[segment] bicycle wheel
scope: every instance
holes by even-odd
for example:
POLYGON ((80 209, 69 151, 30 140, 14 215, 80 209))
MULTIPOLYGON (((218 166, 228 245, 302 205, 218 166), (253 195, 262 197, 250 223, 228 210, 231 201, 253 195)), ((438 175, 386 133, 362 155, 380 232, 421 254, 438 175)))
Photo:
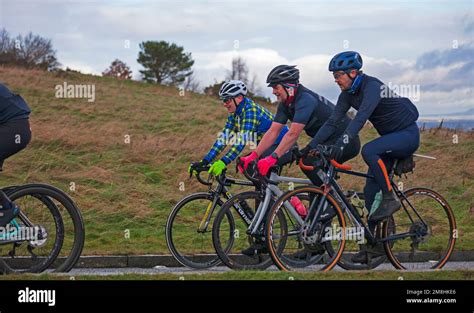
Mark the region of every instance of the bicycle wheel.
MULTIPOLYGON (((355 224, 351 217, 348 216, 347 212, 345 212, 346 226, 346 242, 344 251, 342 255, 337 264, 337 265, 346 270, 370 270, 375 268, 388 260, 386 255, 374 257, 371 258, 369 263, 365 264, 357 263, 352 262, 352 256, 360 250, 361 239, 359 235, 363 235, 363 231, 355 224)), ((376 238, 381 238, 382 234, 382 229, 381 224, 377 225, 375 230, 376 238)), ((328 254, 332 256, 335 252, 333 246, 327 243, 326 247, 328 254)), ((392 229, 389 233, 394 234, 393 229, 394 225, 393 218, 391 218, 390 221, 392 229)))
MULTIPOLYGON (((366 264, 356 263, 352 262, 352 257, 360 250, 361 244, 366 243, 364 233, 364 229, 358 226, 359 225, 356 221, 354 216, 349 211, 345 210, 344 214, 346 222, 346 242, 343 254, 342 255, 338 262, 338 266, 346 270, 368 270, 376 268, 381 264, 387 261, 387 257, 386 255, 370 258, 370 262, 366 264)), ((382 228, 378 223, 374 231, 376 238, 381 238, 382 234, 382 228)), ((334 255, 334 249, 328 242, 326 246, 329 255, 334 255)), ((364 193, 357 193, 359 200, 364 200, 364 193)), ((367 218, 365 215, 362 219, 367 226, 367 218)), ((392 229, 394 226, 393 217, 390 220, 392 229)), ((393 235, 393 228, 391 232, 393 235)))
POLYGON ((309 210, 316 209, 324 193, 321 188, 313 186, 303 186, 287 192, 280 197, 273 206, 268 217, 266 235, 267 233, 268 248, 272 259, 279 269, 285 271, 289 271, 301 269, 301 263, 297 266, 294 266, 295 262, 304 262, 306 265, 305 270, 315 270, 328 271, 335 266, 343 252, 345 243, 345 219, 340 207, 334 198, 330 194, 326 195, 328 202, 334 207, 335 217, 327 221, 320 221, 316 222, 315 227, 312 233, 308 233, 309 217, 304 222, 302 226, 300 223, 287 223, 287 227, 282 227, 276 217, 282 213, 287 218, 294 215, 284 204, 290 202, 291 197, 298 197, 309 210), (335 248, 333 255, 326 254, 325 245, 326 241, 334 241, 330 244, 335 248), (318 259, 319 263, 315 265, 314 259, 318 259))
POLYGON ((6 273, 18 273, 31 272, 35 273, 44 271, 51 265, 59 254, 64 242, 64 225, 62 217, 58 207, 61 203, 61 195, 55 193, 48 189, 39 187, 32 187, 28 188, 22 188, 12 192, 9 196, 12 201, 20 207, 20 214, 15 218, 5 227, 0 240, 0 257, 2 260, 2 264, 6 273))
POLYGON ((235 195, 224 204, 216 217, 213 227, 213 241, 215 249, 222 262, 232 269, 245 270, 260 270, 268 268, 272 262, 266 250, 266 247, 263 224, 260 233, 255 236, 250 235, 246 232, 252 220, 245 221, 237 210, 243 210, 252 218, 258 207, 264 200, 262 193, 253 191, 249 191, 235 195), (251 248, 255 248, 253 254, 249 255, 251 252, 243 255, 242 251, 251 248), (224 217, 230 214, 232 217, 233 224, 228 223, 224 217))
POLYGON ((451 208, 446 200, 436 192, 426 188, 414 188, 404 192, 405 198, 402 196, 400 200, 403 208, 393 214, 395 226, 395 231, 394 236, 400 235, 403 238, 390 240, 389 225, 385 222, 383 226, 383 236, 387 240, 384 245, 388 257, 392 264, 398 269, 411 270, 440 269, 445 265, 451 254, 454 248, 457 235, 456 222, 451 208))
MULTIPOLYGON (((62 248, 56 260, 50 265, 49 269, 55 272, 69 272, 79 260, 84 246, 85 236, 85 229, 83 219, 79 208, 69 195, 60 189, 50 185, 33 183, 19 186, 13 186, 4 188, 4 190, 10 198, 13 192, 17 192, 24 189, 31 189, 37 188, 49 190, 51 196, 49 196, 50 200, 47 205, 56 207, 56 208, 61 214, 64 227, 62 248)), ((47 198, 43 195, 42 200, 47 198)))
MULTIPOLYGON (((212 241, 212 226, 214 222, 211 216, 210 224, 205 227, 201 224, 205 218, 206 214, 214 214, 214 212, 210 212, 214 199, 214 195, 207 193, 195 193, 184 198, 176 204, 168 218, 166 226, 166 238, 168 247, 174 258, 181 264, 187 267, 198 269, 205 269, 217 265, 221 262, 215 251, 212 241)), ((217 199, 216 209, 220 209, 223 203, 221 199, 217 199)), ((227 215, 228 221, 232 224, 232 215, 227 215)))

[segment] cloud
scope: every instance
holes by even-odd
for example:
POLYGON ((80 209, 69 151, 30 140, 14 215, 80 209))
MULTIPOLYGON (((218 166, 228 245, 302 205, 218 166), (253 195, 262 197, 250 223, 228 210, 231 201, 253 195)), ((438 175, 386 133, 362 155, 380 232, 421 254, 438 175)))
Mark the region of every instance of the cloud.
POLYGON ((417 59, 416 66, 417 69, 426 69, 433 68, 437 66, 445 66, 460 62, 467 62, 473 59, 474 53, 474 48, 471 42, 467 44, 462 44, 458 46, 454 45, 451 49, 443 50, 434 50, 423 54, 417 59))
MULTIPOLYGON (((472 84, 473 79, 465 79, 472 76, 473 66, 469 59, 463 59, 467 54, 463 52, 458 55, 452 56, 441 51, 425 53, 415 60, 378 58, 363 54, 364 65, 363 69, 365 73, 378 78, 388 85, 418 89, 421 93, 417 95, 408 95, 414 101, 421 113, 427 113, 438 112, 442 113, 465 110, 473 106, 472 84), (442 56, 437 59, 437 65, 428 66, 420 68, 417 63, 431 53, 442 56), (442 58, 446 56, 447 60, 442 58)), ((245 60, 251 72, 256 74, 258 78, 265 96, 271 96, 271 89, 266 87, 265 79, 269 71, 275 66, 281 64, 296 64, 301 72, 301 83, 332 101, 335 102, 340 92, 327 68, 332 55, 326 54, 312 54, 292 59, 285 58, 278 51, 270 49, 246 49, 248 50, 199 53, 195 55, 196 61, 197 76, 205 85, 223 80, 230 67, 232 58, 239 56, 245 60)))
POLYGON ((332 55, 344 49, 344 39, 350 44, 349 49, 361 51, 364 59, 364 71, 385 81, 400 84, 417 84, 421 86, 422 98, 417 106, 442 110, 443 106, 430 104, 444 102, 446 110, 456 110, 452 105, 465 106, 473 98, 466 90, 472 89, 473 73, 472 55, 473 49, 472 34, 474 27, 471 0, 460 1, 453 5, 448 1, 436 1, 428 5, 418 2, 396 2, 382 5, 379 1, 350 2, 335 0, 330 2, 310 1, 276 1, 242 0, 238 2, 214 1, 138 1, 124 0, 109 2, 93 1, 47 0, 40 2, 32 0, 0 0, 0 24, 14 35, 31 31, 52 40, 60 62, 66 66, 90 73, 101 73, 115 57, 123 60, 132 68, 135 78, 139 78, 140 65, 136 61, 139 43, 146 40, 166 40, 184 47, 195 59, 194 71, 202 86, 224 79, 233 57, 239 55, 245 59, 252 75, 256 74, 266 96, 272 92, 266 87, 265 79, 270 69, 279 64, 297 64, 300 69, 303 84, 335 102, 339 91, 326 67, 332 55), (454 39, 461 43, 457 50, 450 48, 454 39), (130 40, 130 48, 124 49, 124 40, 130 40), (240 46, 234 47, 237 39, 240 46))

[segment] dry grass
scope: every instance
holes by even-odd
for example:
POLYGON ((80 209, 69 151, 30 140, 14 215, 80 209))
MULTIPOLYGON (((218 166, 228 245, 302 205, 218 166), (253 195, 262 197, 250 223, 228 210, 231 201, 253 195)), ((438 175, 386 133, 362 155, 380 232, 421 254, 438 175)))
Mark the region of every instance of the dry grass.
MULTIPOLYGON (((201 95, 187 93, 183 96, 174 88, 66 72, 49 73, 0 66, 0 80, 25 98, 32 108, 31 123, 34 137, 28 148, 5 162, 0 185, 38 181, 47 182, 68 191, 70 182, 76 182, 77 190, 70 193, 78 203, 84 215, 87 231, 85 254, 166 253, 164 227, 168 213, 178 200, 191 192, 206 189, 193 180, 189 180, 186 170, 190 161, 198 160, 207 152, 223 124, 226 114, 217 100, 201 95), (55 97, 55 85, 70 84, 95 84, 96 100, 92 103, 84 99, 64 99, 55 97), (124 239, 123 232, 130 229, 131 239, 124 239), (184 183, 185 191, 179 191, 180 183, 184 183), (130 143, 125 143, 126 135, 130 135, 130 143)), ((471 156, 474 151, 474 133, 459 133, 459 144, 452 144, 452 133, 442 130, 435 133, 423 132, 420 153, 436 156, 436 161, 420 160, 413 175, 404 181, 405 188, 416 185, 434 188, 447 197, 456 213, 461 232, 457 249, 474 249, 473 234, 474 165, 471 156)), ((364 182, 361 178, 344 177, 341 181, 345 187, 361 190, 364 182)), ((357 170, 365 171, 367 168, 360 156, 350 162, 357 170)), ((374 129, 364 129, 361 141, 366 142, 376 136, 374 129)), ((285 170, 285 174, 303 177, 298 168, 294 166, 285 170)), ((306 136, 299 141, 301 146, 309 140, 306 136)), ((273 113, 276 108, 268 106, 273 113)))

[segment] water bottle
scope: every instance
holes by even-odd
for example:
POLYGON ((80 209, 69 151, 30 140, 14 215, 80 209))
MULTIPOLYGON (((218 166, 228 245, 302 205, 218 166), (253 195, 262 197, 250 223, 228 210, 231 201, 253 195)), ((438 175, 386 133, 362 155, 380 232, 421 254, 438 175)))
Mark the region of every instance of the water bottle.
POLYGON ((382 191, 379 191, 375 196, 374 201, 373 203, 370 211, 370 215, 372 215, 379 207, 381 203, 383 198, 382 191))
POLYGON ((305 218, 307 214, 307 210, 306 208, 298 197, 294 196, 290 199, 290 202, 293 207, 294 206, 297 212, 301 217, 305 218))

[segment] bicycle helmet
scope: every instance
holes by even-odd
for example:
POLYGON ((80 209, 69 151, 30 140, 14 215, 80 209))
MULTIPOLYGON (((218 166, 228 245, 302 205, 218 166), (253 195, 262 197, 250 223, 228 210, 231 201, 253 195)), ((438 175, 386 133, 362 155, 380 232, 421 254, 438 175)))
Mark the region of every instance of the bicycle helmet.
POLYGON ((268 75, 266 80, 268 87, 272 87, 278 84, 282 84, 291 83, 295 84, 299 82, 299 78, 300 76, 299 71, 296 67, 296 65, 279 65, 272 69, 268 75))
POLYGON ((362 68, 363 62, 361 57, 359 53, 354 51, 344 51, 334 56, 331 60, 329 64, 329 72, 342 71, 347 71, 351 69, 359 70, 362 68))
POLYGON ((247 93, 247 88, 245 84, 242 81, 238 80, 230 80, 230 81, 223 83, 219 91, 219 96, 221 100, 225 100, 227 99, 234 98, 240 95, 246 95, 247 93))

